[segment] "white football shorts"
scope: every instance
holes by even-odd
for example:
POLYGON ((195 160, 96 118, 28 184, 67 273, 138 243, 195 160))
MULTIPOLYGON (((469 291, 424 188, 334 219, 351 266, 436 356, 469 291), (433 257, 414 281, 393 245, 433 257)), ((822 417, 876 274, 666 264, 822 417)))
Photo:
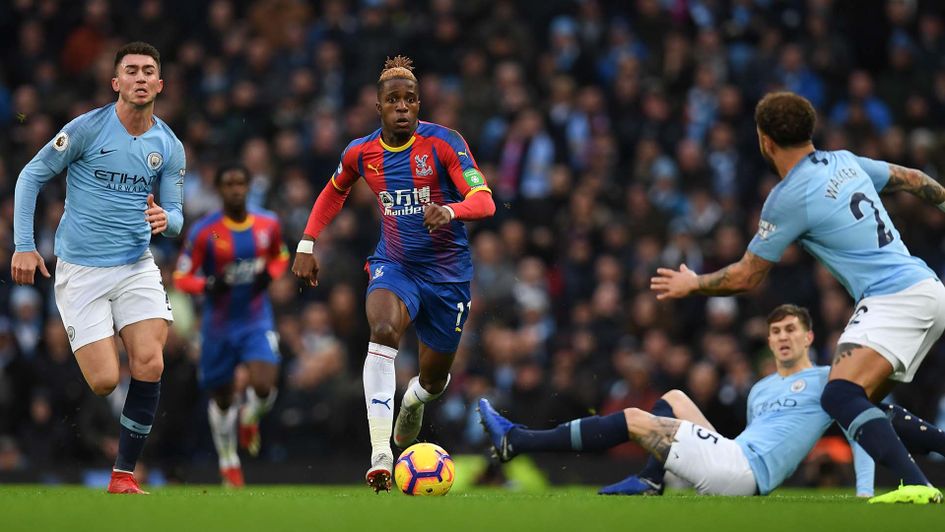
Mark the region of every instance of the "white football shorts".
POLYGON ((895 294, 867 297, 860 300, 838 343, 855 343, 874 349, 892 364, 893 372, 889 379, 902 382, 911 382, 918 368, 931 348, 945 330, 945 286, 936 279, 927 279, 895 294))
POLYGON ((756 481, 748 461, 741 448, 735 441, 724 437, 713 431, 687 421, 681 421, 664 465, 665 469, 693 485, 700 495, 751 496, 757 493, 756 481))
POLYGON ((161 274, 150 251, 146 251, 135 263, 111 267, 94 267, 71 264, 59 258, 55 274, 55 299, 72 348, 73 352, 90 343, 112 336, 126 326, 146 319, 159 318, 173 322, 172 309, 162 282, 161 274))

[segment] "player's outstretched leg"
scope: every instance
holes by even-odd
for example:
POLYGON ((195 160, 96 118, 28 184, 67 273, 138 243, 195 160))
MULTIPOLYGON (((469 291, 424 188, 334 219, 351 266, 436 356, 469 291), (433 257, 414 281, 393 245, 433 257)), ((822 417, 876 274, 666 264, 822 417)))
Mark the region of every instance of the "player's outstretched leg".
POLYGON ((488 401, 480 398, 479 405, 480 419, 490 436, 497 457, 503 462, 509 460, 518 454, 533 452, 593 452, 605 450, 630 440, 630 434, 626 414, 622 411, 604 416, 592 416, 573 420, 548 430, 534 430, 514 424, 497 413, 488 401))
POLYGON ((238 407, 231 403, 225 408, 220 408, 215 399, 210 399, 208 407, 208 416, 212 437, 218 456, 221 478, 224 486, 239 488, 244 486, 244 480, 241 468, 241 464, 237 452, 237 438, 236 427, 238 412, 238 407))
POLYGON ((432 393, 428 391, 421 385, 419 376, 412 378, 404 394, 400 409, 394 425, 393 438, 396 446, 403 449, 416 441, 422 426, 424 405, 440 397, 443 393, 450 380, 450 374, 446 375, 446 385, 437 393, 432 393))
POLYGON ((880 406, 892 424, 895 431, 911 455, 928 455, 933 451, 945 457, 945 433, 942 429, 935 426, 898 405, 886 404, 880 406))
POLYGON ((842 339, 837 347, 834 361, 829 378, 821 397, 822 408, 849 434, 853 434, 857 442, 876 462, 892 470, 905 486, 931 487, 930 483, 909 454, 886 415, 870 401, 869 396, 886 382, 892 370, 891 364, 873 349, 856 343, 846 342, 842 339))

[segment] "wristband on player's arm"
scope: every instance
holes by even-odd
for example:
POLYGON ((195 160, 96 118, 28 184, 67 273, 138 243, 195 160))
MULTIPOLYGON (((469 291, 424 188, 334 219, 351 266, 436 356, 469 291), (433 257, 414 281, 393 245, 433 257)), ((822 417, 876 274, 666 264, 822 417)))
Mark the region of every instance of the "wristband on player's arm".
POLYGON ((299 241, 296 251, 299 253, 313 254, 314 250, 314 240, 308 240, 304 239, 299 241))

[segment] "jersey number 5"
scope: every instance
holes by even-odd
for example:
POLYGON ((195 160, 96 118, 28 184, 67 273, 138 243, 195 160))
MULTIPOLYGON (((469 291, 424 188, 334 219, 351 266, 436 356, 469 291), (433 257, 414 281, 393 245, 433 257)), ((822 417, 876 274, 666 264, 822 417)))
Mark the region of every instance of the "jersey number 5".
POLYGON ((886 229, 886 227, 880 216, 879 211, 872 200, 868 198, 863 192, 857 192, 851 197, 850 208, 855 218, 858 220, 862 219, 865 215, 860 207, 860 202, 867 202, 874 212, 874 217, 877 223, 878 247, 883 247, 892 242, 894 238, 892 232, 886 229))

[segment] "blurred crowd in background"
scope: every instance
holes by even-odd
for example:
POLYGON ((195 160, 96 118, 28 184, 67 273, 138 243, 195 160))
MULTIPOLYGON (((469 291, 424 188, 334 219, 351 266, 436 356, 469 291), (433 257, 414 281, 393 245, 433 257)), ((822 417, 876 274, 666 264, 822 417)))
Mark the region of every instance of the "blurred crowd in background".
MULTIPOLYGON (((414 59, 421 88, 421 117, 461 131, 494 191, 496 217, 468 226, 475 264, 472 308, 447 393, 428 414, 423 434, 454 452, 477 452, 486 445, 471 403, 489 395, 515 420, 544 428, 577 417, 635 406, 647 408, 664 392, 675 387, 689 394, 723 435, 734 436, 744 427, 747 390, 774 368, 765 344, 767 312, 785 301, 808 307, 815 318, 814 362, 827 364, 853 305, 841 286, 802 250, 792 246, 761 288, 743 297, 657 302, 647 285, 656 267, 684 264, 701 273, 738 261, 756 229, 761 204, 777 180, 759 156, 752 113, 755 102, 768 90, 792 90, 810 99, 820 114, 815 143, 821 149, 846 149, 941 176, 945 117, 945 8, 939 2, 907 0, 310 0, 157 0, 107 1, 11 0, 0 5, 0 398, 0 470, 35 470, 51 477, 65 464, 107 468, 114 459, 125 380, 109 398, 95 397, 83 382, 55 307, 50 280, 14 287, 10 277, 14 185, 20 169, 69 119, 117 99, 109 85, 117 46, 136 39, 151 42, 161 51, 164 87, 155 113, 172 127, 186 147, 185 213, 188 226, 220 205, 211 181, 218 164, 238 159, 252 172, 251 205, 277 212, 290 249, 294 249, 316 196, 329 179, 347 142, 377 129, 376 80, 386 57, 404 53, 414 59)), ((362 182, 316 248, 321 265, 320 287, 303 289, 290 273, 271 286, 283 363, 277 407, 263 422, 263 461, 318 460, 369 453, 360 373, 369 334, 364 313, 364 261, 377 241, 379 222, 375 197, 362 182)), ((189 296, 172 290, 171 276, 182 241, 160 237, 152 242, 174 309, 159 412, 144 461, 178 478, 192 465, 216 463, 206 421, 206 398, 196 384, 199 314, 189 296)), ((945 274, 945 215, 910 196, 897 194, 884 200, 908 248, 945 274)), ((945 344, 934 347, 914 383, 899 388, 894 399, 927 419, 945 421, 945 344)), ((36 222, 37 249, 54 265, 53 236, 63 210, 65 179, 57 179, 42 191, 36 222)), ((416 372, 416 341, 409 333, 397 361, 400 387, 416 372)), ((643 451, 626 444, 612 452, 636 456, 643 451)))

